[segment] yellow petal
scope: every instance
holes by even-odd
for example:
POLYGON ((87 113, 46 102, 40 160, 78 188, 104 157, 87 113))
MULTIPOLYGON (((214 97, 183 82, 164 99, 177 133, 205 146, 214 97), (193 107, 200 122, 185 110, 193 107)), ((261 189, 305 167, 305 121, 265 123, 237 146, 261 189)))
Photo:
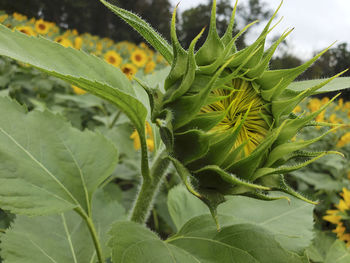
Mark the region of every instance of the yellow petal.
POLYGON ((326 214, 331 215, 337 214, 339 211, 340 210, 328 210, 327 209, 326 214))
POLYGON ((343 198, 347 206, 350 207, 350 191, 347 189, 345 188, 341 189, 343 190, 343 198))
POLYGON ((333 224, 338 224, 340 222, 341 218, 341 216, 335 215, 325 215, 327 216, 323 216, 323 219, 333 224))
POLYGON ((336 228, 337 229, 332 230, 332 232, 336 233, 338 238, 340 239, 345 231, 346 230, 344 226, 343 227, 342 223, 339 223, 336 228))
POLYGON ((346 233, 348 234, 343 234, 341 238, 338 239, 340 239, 344 241, 345 241, 349 242, 350 240, 350 234, 346 233))
POLYGON ((141 147, 140 139, 138 134, 136 130, 131 134, 130 138, 134 140, 134 148, 135 150, 139 150, 141 147))
POLYGON ((148 149, 150 150, 148 151, 152 151, 150 152, 154 151, 154 141, 151 139, 147 139, 146 141, 148 149))
POLYGON ((338 209, 343 212, 347 210, 349 210, 349 206, 344 202, 345 201, 341 199, 339 202, 339 204, 337 206, 338 209))

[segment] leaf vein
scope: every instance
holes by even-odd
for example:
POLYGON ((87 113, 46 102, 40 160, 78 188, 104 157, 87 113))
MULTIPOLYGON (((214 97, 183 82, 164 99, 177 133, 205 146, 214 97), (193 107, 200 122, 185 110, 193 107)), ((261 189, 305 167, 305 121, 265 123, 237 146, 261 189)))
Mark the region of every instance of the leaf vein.
POLYGON ((1 132, 6 136, 21 150, 35 163, 44 171, 61 187, 78 206, 80 206, 78 202, 74 197, 68 190, 52 173, 41 163, 26 149, 20 144, 9 134, 3 129, 0 126, 0 132, 1 132))

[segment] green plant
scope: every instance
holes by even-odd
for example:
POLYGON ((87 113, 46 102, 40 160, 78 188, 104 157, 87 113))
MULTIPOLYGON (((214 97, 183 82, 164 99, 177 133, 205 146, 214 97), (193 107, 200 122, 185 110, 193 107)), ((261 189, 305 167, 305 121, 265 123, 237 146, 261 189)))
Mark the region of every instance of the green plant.
POLYGON ((141 149, 140 168, 142 177, 140 189, 129 213, 120 205, 120 199, 114 196, 118 191, 110 176, 118 162, 118 152, 114 144, 100 133, 74 129, 58 115, 45 111, 34 111, 27 113, 25 108, 7 98, 0 98, 0 168, 0 207, 17 215, 13 224, 1 238, 2 257, 9 262, 122 262, 308 262, 304 252, 312 237, 312 203, 286 185, 282 174, 298 169, 334 151, 306 152, 301 150, 325 135, 304 142, 291 143, 290 139, 305 126, 335 126, 311 121, 317 115, 297 116, 291 112, 302 99, 317 92, 337 89, 338 82, 350 83, 348 78, 334 79, 340 75, 305 86, 298 82, 300 90, 291 88, 293 80, 323 53, 296 69, 275 71, 268 71, 268 63, 278 45, 291 31, 286 32, 273 46, 265 51, 265 39, 273 18, 268 23, 263 32, 252 45, 241 51, 235 49, 234 42, 250 25, 233 38, 234 11, 228 30, 222 38, 217 37, 215 26, 215 0, 213 4, 208 40, 195 54, 195 45, 200 33, 186 51, 180 46, 175 33, 175 12, 171 23, 172 47, 145 22, 135 15, 101 0, 108 7, 129 23, 172 65, 170 70, 159 72, 147 81, 137 80, 139 87, 133 86, 120 70, 96 57, 41 38, 30 37, 0 26, 0 54, 29 64, 53 76, 60 78, 89 92, 113 104, 126 114, 135 127, 139 136, 141 149), (164 241, 144 225, 148 218, 170 163, 174 166, 189 192, 180 185, 170 189, 167 204, 176 233, 164 241), (147 150, 146 120, 154 122, 158 127, 155 131, 155 151, 152 155, 147 150), (305 163, 291 166, 284 166, 289 160, 300 156, 309 158, 305 163), (216 226, 204 205, 189 193, 204 201, 216 221, 216 226), (279 191, 292 195, 281 197, 279 193, 266 194, 273 191, 279 191), (288 207, 281 198, 291 200, 292 206, 288 207), (250 197, 271 201, 255 200, 250 197), (241 96, 248 96, 249 101, 241 96))

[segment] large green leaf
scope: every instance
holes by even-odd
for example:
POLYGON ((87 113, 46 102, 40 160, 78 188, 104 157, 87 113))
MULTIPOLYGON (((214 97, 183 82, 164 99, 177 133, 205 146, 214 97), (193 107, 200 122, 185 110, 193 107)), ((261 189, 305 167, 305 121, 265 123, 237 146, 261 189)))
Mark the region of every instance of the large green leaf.
MULTIPOLYGON (((213 232, 213 235, 198 235, 198 232, 188 231, 182 231, 177 235, 169 240, 169 243, 177 246, 187 251, 198 258, 200 262, 257 262, 261 263, 302 262, 301 258, 295 254, 289 252, 282 248, 275 238, 273 234, 261 227, 253 224, 237 224, 222 228, 221 232, 213 232)), ((208 222, 206 217, 197 217, 197 223, 204 232, 208 231, 204 225, 208 222)))
POLYGON ((299 179, 300 180, 305 182, 311 185, 316 189, 314 190, 320 190, 333 191, 340 192, 344 186, 343 182, 339 180, 339 181, 335 180, 330 174, 326 173, 319 172, 315 172, 309 169, 305 169, 304 171, 298 171, 292 172, 292 175, 299 179))
POLYGON ((112 250, 112 261, 116 263, 141 263, 146 262, 159 263, 170 262, 193 263, 198 263, 199 261, 194 257, 183 250, 167 243, 161 240, 155 233, 141 225, 133 222, 128 222, 118 222, 113 225, 110 233, 111 237, 109 244, 112 250))
MULTIPOLYGON (((166 241, 162 241, 156 234, 143 226, 132 222, 118 222, 114 224, 110 233, 112 237, 109 243, 112 249, 112 262, 125 263, 133 262, 134 263, 151 262, 155 263, 172 262, 190 263, 194 262, 209 263, 282 263, 280 262, 299 263, 303 262, 298 256, 283 249, 270 233, 258 226, 246 224, 233 226, 225 228, 220 232, 216 232, 215 237, 207 237, 188 235, 182 233, 166 241)), ((202 226, 200 219, 197 223, 202 226)))
POLYGON ((344 242, 340 240, 336 240, 329 249, 329 250, 326 256, 324 263, 346 263, 350 262, 350 249, 346 247, 345 243, 344 242))
MULTIPOLYGON (((2 256, 5 260, 5 262, 46 263, 58 262, 63 263, 92 263, 96 262, 96 255, 93 243, 88 229, 85 222, 75 212, 69 211, 60 215, 36 217, 18 216, 8 231, 2 236, 1 241, 2 256)), ((105 246, 107 239, 107 233, 113 221, 120 220, 125 218, 125 210, 119 203, 106 197, 106 193, 100 189, 94 196, 93 201, 93 217, 97 232, 103 245, 103 250, 105 255, 110 255, 110 250, 105 246)))
POLYGON ((168 195, 168 209, 172 219, 177 229, 180 230, 183 225, 189 220, 194 217, 201 215, 210 213, 207 206, 201 201, 197 198, 191 195, 186 188, 181 185, 178 185, 171 189, 168 195))
MULTIPOLYGON (((338 77, 327 84, 317 91, 317 93, 332 92, 350 88, 350 77, 338 77)), ((302 91, 314 86, 315 86, 325 81, 325 79, 314 79, 316 80, 297 81, 292 83, 288 86, 288 90, 289 89, 297 91, 302 91)))
POLYGON ((0 25, 0 54, 29 64, 49 74, 65 80, 84 89, 93 94, 111 102, 120 108, 133 122, 140 136, 143 156, 142 161, 142 166, 144 173, 148 174, 147 150, 145 132, 145 121, 147 114, 147 109, 137 98, 131 84, 124 74, 117 68, 105 62, 96 56, 71 48, 66 48, 57 43, 42 38, 30 37, 18 31, 14 32, 4 26, 0 25))
POLYGON ((48 112, 41 112, 33 111, 29 113, 21 106, 8 98, 0 98, 0 207, 18 214, 35 215, 43 215, 62 212, 74 208, 87 215, 91 215, 91 198, 98 185, 110 175, 117 163, 117 150, 104 136, 87 131, 82 132, 73 128, 60 117, 48 112))
POLYGON ((329 233, 322 231, 315 231, 315 237, 312 243, 312 245, 307 248, 306 253, 312 262, 319 263, 324 262, 326 256, 332 245, 335 241, 335 236, 333 233, 329 233))
POLYGON ((289 204, 286 200, 266 201, 258 200, 246 197, 229 197, 228 201, 219 206, 218 211, 219 214, 229 216, 233 216, 238 223, 251 223, 256 224, 270 231, 274 234, 277 241, 286 249, 300 252, 310 244, 313 237, 313 210, 314 206, 296 198, 290 197, 291 200, 289 204))
MULTIPOLYGON (((219 222, 222 227, 236 224, 249 223, 258 225, 271 232, 284 248, 298 252, 305 248, 311 243, 312 237, 313 219, 312 214, 313 206, 309 204, 292 197, 290 204, 285 200, 278 200, 268 202, 239 196, 227 197, 229 199, 218 207, 219 222)), ((185 223, 191 226, 193 232, 193 226, 191 222, 196 222, 197 218, 193 218, 201 214, 209 214, 209 212, 198 198, 193 196, 181 186, 172 189, 168 198, 168 208, 174 222, 177 227, 182 227, 185 223), (191 217, 193 219, 187 222, 191 217)), ((215 231, 216 227, 212 219, 209 223, 212 228, 210 231, 215 231)), ((205 231, 200 228, 198 232, 205 231)), ((210 228, 206 227, 207 231, 210 228)))
POLYGON ((111 10, 117 15, 131 26, 135 30, 149 42, 156 50, 162 54, 167 61, 171 64, 173 58, 173 54, 171 45, 161 36, 145 21, 135 14, 131 12, 111 4, 104 0, 100 0, 103 4, 111 10))

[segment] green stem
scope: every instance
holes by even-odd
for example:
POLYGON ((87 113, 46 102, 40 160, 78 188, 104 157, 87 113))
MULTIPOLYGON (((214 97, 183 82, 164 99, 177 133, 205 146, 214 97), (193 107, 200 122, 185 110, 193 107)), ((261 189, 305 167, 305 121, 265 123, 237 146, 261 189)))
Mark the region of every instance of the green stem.
POLYGON ((115 116, 113 120, 112 121, 112 122, 109 126, 110 129, 112 129, 119 118, 122 112, 120 110, 115 116))
POLYGON ((145 223, 148 217, 159 188, 164 175, 170 162, 165 152, 161 152, 155 160, 150 172, 150 177, 143 177, 142 184, 133 208, 131 212, 131 221, 137 222, 143 224, 145 223))
POLYGON ((105 180, 105 181, 100 184, 99 188, 103 189, 101 188, 103 188, 107 185, 112 181, 116 179, 116 177, 112 176, 110 176, 110 177, 105 180))
POLYGON ((158 232, 159 232, 159 222, 156 209, 154 207, 152 210, 154 225, 155 230, 158 232))
POLYGON ((87 224, 89 231, 93 240, 98 260, 99 263, 103 263, 105 262, 102 251, 101 245, 95 228, 92 218, 87 215, 82 209, 79 208, 75 210, 80 214, 87 224))

